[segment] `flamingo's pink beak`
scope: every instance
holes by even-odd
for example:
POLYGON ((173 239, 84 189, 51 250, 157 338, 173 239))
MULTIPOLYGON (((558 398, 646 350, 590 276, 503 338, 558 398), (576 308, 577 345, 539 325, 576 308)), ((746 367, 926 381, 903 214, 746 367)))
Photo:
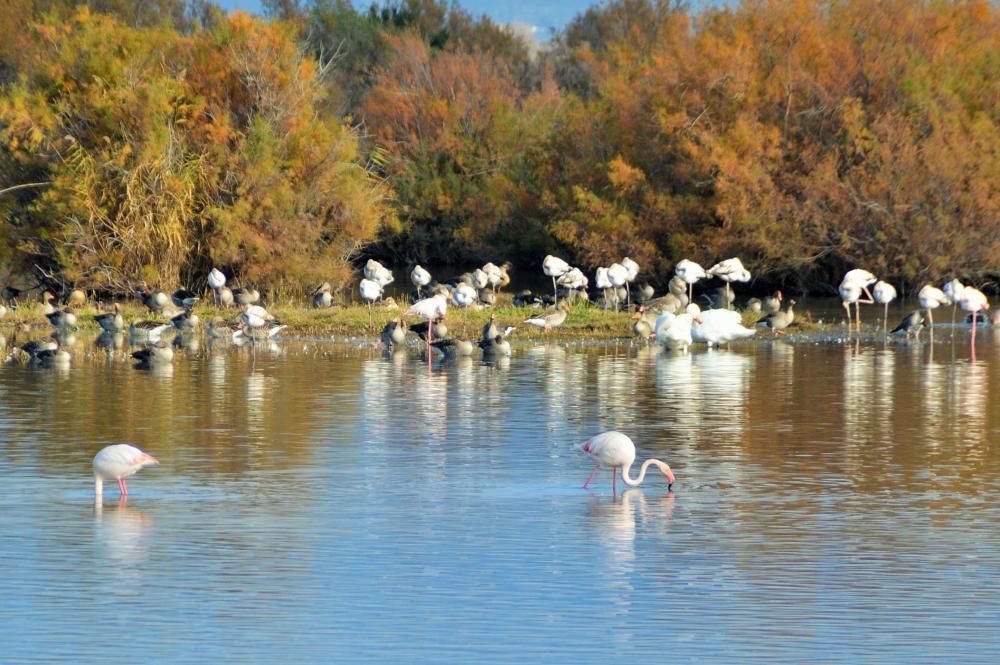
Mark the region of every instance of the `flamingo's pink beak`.
POLYGON ((144 454, 142 460, 144 466, 153 465, 160 465, 159 461, 154 457, 148 454, 144 454))
POLYGON ((663 474, 668 481, 668 490, 670 490, 675 481, 675 477, 672 471, 668 468, 663 470, 663 474))

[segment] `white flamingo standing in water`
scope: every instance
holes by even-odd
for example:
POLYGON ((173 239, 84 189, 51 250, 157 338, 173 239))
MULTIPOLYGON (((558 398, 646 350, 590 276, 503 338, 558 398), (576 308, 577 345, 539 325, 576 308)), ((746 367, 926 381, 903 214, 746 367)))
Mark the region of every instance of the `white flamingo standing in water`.
POLYGON ((879 280, 873 288, 873 298, 876 302, 884 305, 884 312, 883 331, 887 332, 887 318, 888 306, 897 297, 897 292, 895 288, 887 282, 879 280))
POLYGON ((619 467, 623 481, 629 486, 636 487, 642 483, 649 466, 656 465, 668 482, 668 491, 672 489, 675 477, 671 469, 666 463, 656 459, 648 459, 642 464, 638 477, 634 479, 630 477, 630 469, 636 457, 635 445, 627 435, 617 431, 608 431, 592 437, 576 447, 585 452, 598 464, 582 487, 587 488, 602 466, 612 468, 613 494, 617 494, 616 482, 619 467))
POLYGON ((366 302, 369 312, 369 328, 373 328, 372 304, 383 296, 383 286, 376 280, 367 278, 363 278, 360 282, 359 290, 362 300, 366 302))
POLYGON ((852 269, 846 273, 838 289, 842 302, 847 314, 849 331, 852 323, 850 305, 855 304, 855 316, 857 329, 860 333, 860 304, 874 304, 874 299, 867 287, 879 280, 871 273, 862 269, 852 269), (861 298, 862 293, 866 295, 866 299, 861 298))
POLYGON ((570 265, 560 258, 548 254, 543 261, 543 270, 546 275, 552 277, 555 303, 558 304, 558 299, 556 279, 567 273, 571 269, 570 265))
POLYGON ((113 480, 117 481, 122 496, 127 496, 128 492, 126 478, 132 476, 144 467, 159 464, 156 458, 129 444, 114 444, 106 447, 99 451, 93 460, 93 468, 95 480, 95 495, 99 500, 103 492, 103 482, 113 480))
POLYGON ((979 290, 970 286, 965 286, 962 291, 961 299, 959 303, 963 310, 972 314, 972 330, 971 343, 974 349, 976 330, 976 321, 977 313, 984 312, 989 308, 989 303, 987 297, 979 290))
POLYGON ((942 305, 951 304, 951 301, 945 293, 940 289, 928 284, 921 288, 918 294, 918 300, 922 309, 926 310, 928 322, 928 329, 931 330, 933 325, 933 318, 932 311, 942 305))
POLYGON ((943 286, 943 292, 951 301, 953 305, 952 318, 951 322, 954 327, 956 311, 958 303, 962 298, 965 286, 957 279, 953 279, 943 286))
POLYGON ((433 332, 433 325, 435 321, 445 318, 447 311, 447 305, 448 295, 445 293, 438 293, 431 297, 420 300, 412 305, 404 314, 404 316, 418 316, 424 319, 428 322, 427 334, 427 350, 428 364, 430 367, 431 361, 431 344, 433 332))

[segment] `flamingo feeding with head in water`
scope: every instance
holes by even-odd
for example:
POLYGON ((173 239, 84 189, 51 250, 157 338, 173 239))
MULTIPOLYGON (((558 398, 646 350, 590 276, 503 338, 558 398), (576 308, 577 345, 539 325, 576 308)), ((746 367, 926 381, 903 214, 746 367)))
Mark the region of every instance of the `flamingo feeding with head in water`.
POLYGON ((668 482, 668 491, 672 489, 675 477, 669 466, 665 462, 655 459, 648 459, 642 464, 638 477, 634 479, 630 477, 630 469, 635 459, 636 453, 635 445, 627 435, 617 431, 608 431, 592 437, 576 447, 588 454, 598 464, 582 487, 587 488, 601 466, 612 468, 613 494, 616 494, 617 469, 621 468, 621 476, 626 484, 633 487, 639 486, 643 482, 648 466, 656 465, 668 482))
POLYGON ((132 476, 144 467, 159 464, 156 458, 129 444, 114 444, 106 447, 99 451, 93 460, 93 468, 95 480, 95 496, 101 498, 103 490, 103 482, 108 479, 117 481, 122 496, 127 496, 128 492, 126 478, 132 476))

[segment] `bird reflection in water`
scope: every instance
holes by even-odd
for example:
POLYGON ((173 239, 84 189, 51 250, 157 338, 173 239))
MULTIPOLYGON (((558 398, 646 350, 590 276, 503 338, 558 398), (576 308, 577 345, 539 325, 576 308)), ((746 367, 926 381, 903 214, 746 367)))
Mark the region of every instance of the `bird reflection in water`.
POLYGON ((137 508, 128 506, 128 497, 123 495, 116 502, 105 507, 100 499, 95 501, 94 508, 96 539, 103 548, 106 560, 113 563, 115 575, 108 577, 111 592, 131 596, 136 588, 135 583, 143 577, 143 563, 150 557, 149 535, 154 523, 151 517, 137 508))
POLYGON ((655 501, 648 501, 642 489, 631 488, 624 491, 620 496, 607 499, 602 497, 591 502, 588 509, 588 523, 596 531, 599 541, 607 550, 610 565, 619 573, 631 573, 635 558, 635 541, 637 529, 637 523, 646 529, 657 530, 666 527, 671 521, 675 503, 675 496, 672 491, 655 501))

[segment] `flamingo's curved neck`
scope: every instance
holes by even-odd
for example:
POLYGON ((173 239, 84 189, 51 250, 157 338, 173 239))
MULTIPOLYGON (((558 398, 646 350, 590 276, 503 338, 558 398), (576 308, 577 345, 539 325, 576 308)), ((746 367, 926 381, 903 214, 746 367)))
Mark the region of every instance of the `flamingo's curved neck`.
POLYGON ((629 474, 632 465, 622 467, 621 474, 624 482, 630 486, 635 487, 639 486, 643 481, 647 471, 650 466, 655 464, 667 477, 670 484, 672 484, 673 474, 668 465, 660 460, 649 458, 642 465, 637 479, 632 479, 629 474))

